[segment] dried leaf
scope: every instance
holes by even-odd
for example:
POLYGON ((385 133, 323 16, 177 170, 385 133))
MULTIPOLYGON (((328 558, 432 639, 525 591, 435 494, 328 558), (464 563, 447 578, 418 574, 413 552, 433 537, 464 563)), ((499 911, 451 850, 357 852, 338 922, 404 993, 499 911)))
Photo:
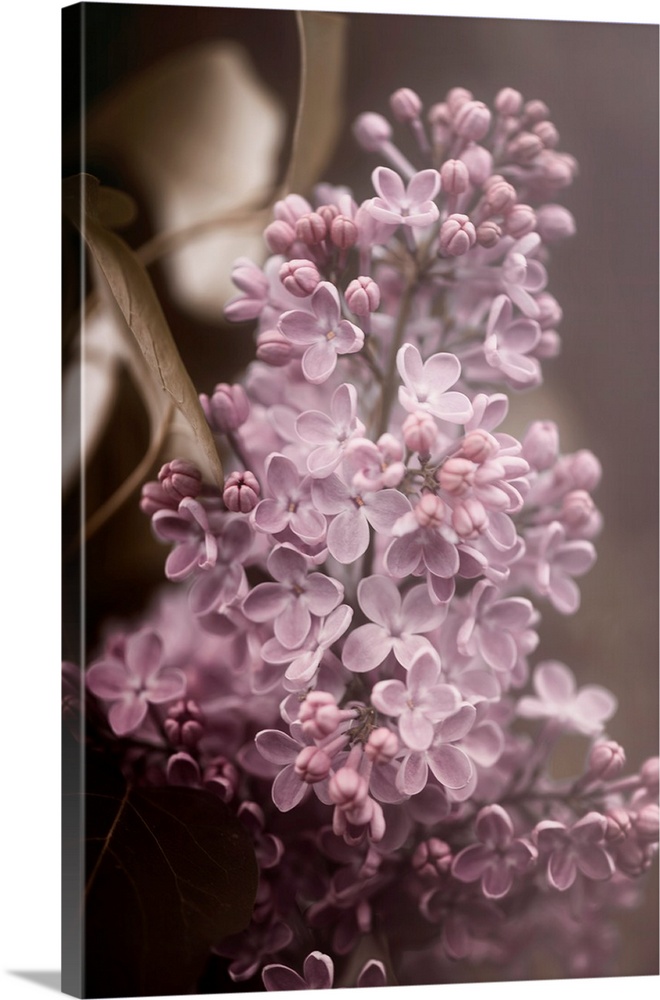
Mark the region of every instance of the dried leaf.
POLYGON ((126 790, 123 795, 104 786, 104 792, 85 796, 86 847, 85 932, 85 995, 91 997, 128 996, 188 993, 194 990, 213 946, 248 926, 257 889, 258 870, 250 837, 230 809, 211 793, 189 788, 139 788, 126 790))
POLYGON ((286 181, 285 190, 304 193, 318 180, 332 153, 342 122, 343 90, 344 86, 347 19, 343 15, 299 10, 296 14, 301 45, 301 82, 293 146, 286 181))
POLYGON ((133 252, 121 238, 103 226, 98 218, 97 199, 100 188, 98 180, 88 175, 67 179, 64 188, 64 211, 81 232, 121 311, 138 344, 149 369, 155 390, 167 401, 173 402, 184 415, 193 432, 196 454, 186 455, 198 462, 206 475, 222 486, 222 468, 213 437, 200 406, 198 395, 181 359, 172 335, 146 270, 133 252))

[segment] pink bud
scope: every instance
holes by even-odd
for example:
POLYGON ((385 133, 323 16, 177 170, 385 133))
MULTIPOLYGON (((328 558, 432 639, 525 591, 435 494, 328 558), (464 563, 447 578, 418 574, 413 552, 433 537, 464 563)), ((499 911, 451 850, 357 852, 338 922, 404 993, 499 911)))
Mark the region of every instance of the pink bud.
POLYGON ((445 491, 456 496, 462 496, 468 491, 473 482, 475 468, 474 463, 463 457, 451 457, 439 468, 436 474, 436 478, 441 488, 445 491))
POLYGON ((558 333, 553 330, 544 330, 541 337, 534 350, 534 356, 540 359, 545 359, 554 358, 558 356, 561 350, 561 339, 558 333))
POLYGON ((446 194, 451 195, 459 195, 463 193, 468 189, 469 183, 469 175, 467 167, 463 161, 455 159, 451 159, 444 162, 440 170, 442 191, 446 194))
POLYGON ((560 323, 563 317, 563 312, 557 300, 549 292, 541 292, 536 297, 536 302, 539 309, 539 315, 537 320, 543 329, 553 328, 560 323))
POLYGON ((293 353, 293 344, 275 329, 262 331, 258 336, 256 343, 256 355, 259 360, 274 367, 281 367, 289 363, 293 353))
POLYGON ((276 220, 267 226, 264 232, 264 237, 266 244, 271 252, 275 254, 285 254, 295 239, 295 230, 293 226, 284 220, 276 220))
POLYGON ((450 870, 453 858, 450 846, 438 838, 433 837, 426 841, 422 841, 417 847, 412 857, 412 865, 419 876, 435 878, 447 874, 450 870))
POLYGON ((284 287, 294 296, 302 298, 311 295, 320 281, 320 274, 313 262, 303 259, 295 259, 283 263, 279 270, 279 278, 284 287))
POLYGON ((247 420, 250 410, 248 398, 243 387, 239 384, 230 385, 225 383, 221 383, 215 386, 213 394, 208 402, 211 418, 211 425, 216 432, 225 433, 236 430, 247 420))
POLYGON ((333 220, 339 213, 339 209, 333 205, 321 205, 316 210, 317 214, 321 216, 324 220, 328 229, 330 228, 333 220))
POLYGON ((527 123, 533 124, 548 118, 550 112, 548 106, 541 100, 535 99, 527 102, 524 107, 524 115, 527 123))
POLYGON ((451 113, 448 105, 444 102, 440 102, 431 106, 427 113, 428 122, 435 128, 442 129, 446 129, 448 134, 451 121, 451 113))
POLYGON ((452 512, 452 525, 457 534, 463 539, 475 538, 485 530, 488 525, 488 516, 482 502, 473 497, 469 497, 457 503, 452 512))
POLYGON ((300 708, 299 719, 302 723, 304 732, 315 739, 323 739, 336 731, 341 722, 348 718, 354 717, 354 712, 340 710, 333 695, 324 691, 312 691, 306 697, 300 708))
POLYGON ((531 206, 523 204, 517 204, 506 214, 505 221, 505 229, 507 234, 517 239, 533 231, 536 225, 536 215, 531 206))
POLYGON ((535 161, 535 167, 541 170, 546 181, 556 188, 566 187, 571 184, 577 172, 577 164, 574 158, 566 154, 547 149, 542 149, 535 161))
POLYGON ((453 125, 456 133, 465 139, 477 142, 486 136, 489 130, 491 121, 491 112, 483 102, 477 101, 464 101, 456 113, 453 125))
POLYGON ((405 444, 410 451, 425 455, 430 454, 436 441, 438 432, 437 426, 432 416, 424 411, 416 411, 406 418, 402 426, 402 430, 405 444))
POLYGON ((559 139, 559 135, 557 130, 553 123, 547 120, 543 120, 535 124, 532 129, 533 134, 537 135, 546 148, 554 148, 558 145, 559 139))
POLYGON ((193 700, 185 701, 181 700, 170 707, 163 725, 172 744, 192 748, 197 745, 203 733, 203 716, 199 707, 193 700))
POLYGON ((492 220, 487 220, 477 227, 476 233, 477 243, 481 246, 487 249, 495 246, 501 237, 502 233, 501 227, 492 220))
POLYGON ((552 421, 535 421, 528 429, 522 441, 522 455, 536 471, 543 471, 548 469, 556 462, 559 452, 559 437, 557 427, 552 421))
POLYGON ((355 315, 363 317, 376 310, 380 303, 380 289, 378 285, 371 277, 361 276, 351 281, 346 290, 346 300, 348 307, 355 315))
POLYGON ((472 92, 462 87, 454 87, 446 94, 446 103, 449 110, 452 115, 456 115, 462 105, 472 100, 473 96, 472 92))
POLYGON ((468 216, 460 214, 452 214, 441 225, 439 237, 439 245, 442 251, 452 256, 459 256, 467 253, 476 242, 476 230, 468 216))
POLYGON ((660 830, 660 810, 657 803, 648 803, 639 810, 634 819, 634 825, 639 841, 653 843, 658 841, 660 830))
POLYGON ((177 502, 188 496, 197 497, 202 489, 202 475, 199 469, 192 463, 179 459, 175 459, 161 466, 158 477, 164 491, 169 497, 177 502))
POLYGON ((368 785, 355 769, 345 766, 336 772, 331 778, 328 788, 330 800, 342 809, 353 809, 358 808, 366 802, 368 794, 368 785))
POLYGON ((482 146, 475 143, 470 145, 461 153, 459 158, 467 167, 471 183, 475 186, 481 186, 491 174, 493 161, 491 153, 482 146))
POLYGON ((465 435, 460 451, 463 456, 473 462, 481 464, 496 454, 499 450, 499 444, 496 438, 481 428, 470 431, 465 435))
POLYGON ((569 210, 560 205, 554 204, 547 204, 540 207, 537 211, 537 231, 545 243, 550 243, 573 236, 576 231, 575 219, 569 210))
POLYGON ((507 151, 510 158, 515 162, 522 165, 526 165, 532 162, 541 152, 544 147, 540 138, 532 132, 521 132, 508 144, 507 151))
POLYGON ((379 727, 371 732, 364 748, 367 758, 374 763, 387 763, 394 759, 399 748, 399 743, 396 734, 384 727, 379 727))
POLYGON ((617 846, 615 860, 617 868, 624 874, 632 878, 639 878, 648 870, 652 863, 653 857, 649 846, 640 844, 634 837, 627 837, 621 844, 617 846))
POLYGON ((151 481, 146 483, 142 486, 141 497, 139 505, 142 512, 150 517, 159 510, 164 509, 176 510, 179 502, 167 494, 160 483, 156 481, 151 481))
POLYGON ((360 146, 368 152, 376 152, 380 150, 383 144, 390 139, 392 132, 391 126, 383 116, 375 113, 368 112, 360 115, 356 120, 353 126, 353 133, 360 146))
POLYGON ((503 178, 498 175, 493 175, 484 186, 484 191, 486 198, 486 207, 491 214, 502 214, 512 209, 516 201, 517 195, 514 187, 503 178))
POLYGON ((394 116, 398 121, 405 122, 410 122, 419 119, 422 108, 422 102, 419 96, 412 90, 408 88, 400 88, 391 95, 389 101, 392 112, 394 116))
POLYGON ((617 743, 613 741, 601 741, 594 744, 589 754, 588 763, 588 776, 592 779, 603 779, 608 780, 617 776, 623 769, 626 759, 624 749, 617 743))
POLYGON ((330 757, 320 748, 316 746, 306 746, 298 753, 294 765, 295 774, 304 782, 311 784, 324 780, 328 776, 331 766, 330 757))
POLYGON ((295 194, 290 194, 283 199, 276 202, 273 209, 273 213, 276 220, 287 222, 294 230, 297 221, 301 216, 311 211, 311 207, 307 201, 299 195, 295 194))
POLYGON ((607 810, 606 815, 607 827, 606 825, 605 840, 609 843, 616 843, 620 842, 626 838, 632 829, 632 823, 629 813, 622 807, 616 806, 607 810))
POLYGON ((441 498, 431 493, 424 493, 414 510, 417 521, 421 527, 439 527, 444 524, 446 507, 441 498))
POLYGON ((229 475, 225 483, 223 494, 223 501, 228 510, 237 513, 248 513, 256 507, 260 494, 260 487, 256 477, 248 470, 241 472, 234 472, 229 475))
POLYGON ((327 227, 325 219, 318 212, 310 212, 300 218, 296 223, 296 237, 310 247, 321 242, 326 238, 327 232, 327 227))
POLYGON ((657 794, 660 783, 660 758, 656 757, 652 757, 645 761, 640 770, 640 777, 643 785, 650 794, 657 794))
POLYGON ((592 520, 596 509, 590 494, 583 490, 573 490, 566 494, 562 499, 561 519, 568 527, 574 530, 586 527, 592 520))
POLYGON ((590 493, 594 491, 599 484, 602 474, 602 468, 600 462, 592 452, 586 449, 582 449, 572 455, 566 456, 564 460, 567 464, 570 479, 574 488, 585 490, 590 493))
POLYGON ((519 114, 522 107, 523 99, 522 94, 518 91, 512 88, 507 87, 500 90, 496 96, 494 102, 496 110, 501 116, 506 117, 515 116, 519 114))
POLYGON ((358 229, 355 223, 351 219, 346 216, 339 214, 333 220, 330 227, 330 237, 333 245, 341 249, 348 249, 356 244, 358 236, 358 229))

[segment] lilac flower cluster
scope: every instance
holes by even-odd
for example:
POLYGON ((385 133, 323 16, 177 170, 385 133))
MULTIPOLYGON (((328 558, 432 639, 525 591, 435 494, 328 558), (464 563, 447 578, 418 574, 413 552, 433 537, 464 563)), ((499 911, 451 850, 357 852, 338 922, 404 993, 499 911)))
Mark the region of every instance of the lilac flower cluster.
POLYGON ((460 87, 428 110, 409 88, 392 94, 390 111, 417 164, 394 141, 394 127, 381 114, 363 114, 353 126, 358 143, 378 161, 372 174, 373 194, 360 202, 345 188, 320 186, 312 202, 294 193, 277 202, 264 236, 270 255, 263 267, 241 258, 234 269, 238 294, 225 308, 230 320, 255 322, 256 358, 239 384, 220 383, 200 400, 228 471, 222 495, 207 485, 192 463, 174 459, 144 488, 141 504, 157 538, 170 547, 164 574, 184 586, 163 592, 136 631, 114 636, 87 674, 87 689, 106 707, 110 736, 135 738, 125 765, 133 781, 205 787, 233 806, 253 837, 261 878, 251 924, 244 933, 218 944, 235 982, 261 974, 266 990, 444 981, 456 960, 497 963, 508 974, 523 975, 534 954, 553 955, 564 975, 603 975, 603 920, 636 898, 636 883, 656 857, 658 837, 658 759, 624 777, 625 753, 606 733, 617 699, 598 684, 580 687, 569 666, 550 660, 533 661, 544 604, 570 615, 580 606, 579 578, 593 566, 601 517, 592 498, 601 476, 599 461, 587 450, 564 454, 555 424, 538 419, 519 440, 505 430, 510 394, 540 385, 543 363, 558 353, 561 307, 547 290, 549 252, 575 229, 571 214, 553 200, 577 172, 543 104, 506 87, 496 95, 492 109, 460 87), (585 768, 570 780, 552 777, 552 752, 566 733, 585 738, 585 768), (349 975, 345 958, 361 944, 365 961, 349 975))

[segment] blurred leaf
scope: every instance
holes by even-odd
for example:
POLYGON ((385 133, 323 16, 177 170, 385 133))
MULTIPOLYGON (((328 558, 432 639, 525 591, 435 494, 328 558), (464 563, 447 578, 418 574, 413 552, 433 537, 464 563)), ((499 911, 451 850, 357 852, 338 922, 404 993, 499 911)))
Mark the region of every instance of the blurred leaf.
POLYGON ((347 19, 343 15, 299 10, 296 14, 300 39, 301 55, 301 81, 293 145, 285 186, 287 191, 305 193, 317 182, 331 155, 342 123, 343 89, 345 74, 345 63, 347 19))
POLYGON ((256 894, 258 870, 250 837, 229 808, 211 793, 189 788, 133 788, 120 794, 105 787, 103 794, 86 795, 85 812, 87 840, 85 906, 85 996, 96 997, 176 994, 194 992, 212 946, 244 929, 249 923, 256 894))
MULTIPOLYGON (((220 487, 223 481, 222 468, 213 437, 200 405, 198 395, 181 359, 172 335, 146 270, 133 252, 121 238, 103 226, 98 217, 98 195, 100 188, 98 180, 86 174, 65 180, 63 202, 65 213, 82 233, 95 261, 107 282, 114 298, 137 342, 151 374, 148 387, 157 393, 154 409, 158 408, 166 420, 168 405, 173 402, 185 417, 194 435, 194 450, 198 453, 185 455, 197 461, 206 475, 212 477, 220 487)), ((106 211, 110 194, 105 191, 104 204, 106 211)))

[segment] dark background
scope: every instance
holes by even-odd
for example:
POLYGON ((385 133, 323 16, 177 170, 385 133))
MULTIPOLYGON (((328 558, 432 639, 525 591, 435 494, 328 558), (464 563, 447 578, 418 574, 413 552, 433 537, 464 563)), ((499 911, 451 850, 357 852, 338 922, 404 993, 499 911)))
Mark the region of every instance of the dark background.
MULTIPOLYGON (((563 450, 590 448, 602 462, 605 476, 595 498, 605 518, 595 569, 581 581, 582 608, 568 620, 543 607, 540 656, 567 661, 582 683, 601 683, 615 691, 621 706, 608 732, 625 746, 631 770, 658 751, 658 335, 658 26, 364 14, 347 15, 348 66, 345 93, 345 125, 366 109, 388 114, 387 95, 402 85, 414 88, 428 107, 454 86, 465 86, 488 104, 503 85, 547 102, 561 137, 560 149, 575 155, 581 167, 576 182, 558 198, 575 214, 579 233, 553 253, 548 287, 563 307, 562 356, 544 365, 544 389, 515 401, 510 426, 515 433, 530 419, 552 418, 560 425, 563 450)), ((86 108, 166 55, 208 39, 234 38, 247 46, 263 79, 280 96, 293 120, 298 83, 298 47, 294 14, 284 11, 85 4, 86 108)), ((155 550, 135 501, 94 537, 87 549, 89 634, 92 642, 105 615, 136 612, 160 577, 163 550, 155 550)), ((153 275, 183 356, 200 391, 209 391, 217 381, 230 379, 250 358, 249 341, 222 326, 189 317, 171 299, 157 267, 153 275)), ((129 387, 124 386, 108 437, 88 476, 90 496, 101 495, 131 462, 131 447, 113 452, 112 440, 130 441, 138 458, 147 436, 146 426, 129 387)), ((617 975, 658 974, 657 864, 647 881, 644 908, 621 916, 625 939, 617 975)), ((64 175, 79 170, 79 7, 64 10, 63 61, 64 175)), ((130 165, 113 155, 111 137, 103 150, 88 149, 86 169, 105 182, 132 192, 142 209, 126 238, 136 247, 153 234, 144 195, 130 165)), ((347 128, 322 179, 352 186, 358 200, 371 195, 369 176, 377 161, 357 149, 347 128)), ((65 502, 65 618, 68 594, 75 594, 77 558, 73 537, 78 514, 75 495, 65 502)), ((65 322, 75 307, 75 238, 65 229, 65 322)))

